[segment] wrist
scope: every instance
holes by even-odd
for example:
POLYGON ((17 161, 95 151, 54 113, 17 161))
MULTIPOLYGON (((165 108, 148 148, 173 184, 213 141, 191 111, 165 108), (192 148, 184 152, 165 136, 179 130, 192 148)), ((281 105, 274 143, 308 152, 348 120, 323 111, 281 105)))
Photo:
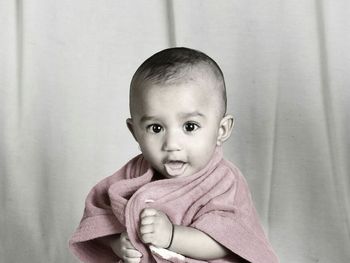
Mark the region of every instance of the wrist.
POLYGON ((169 245, 165 247, 165 249, 169 249, 171 246, 172 245, 174 236, 175 228, 174 224, 171 224, 172 229, 171 230, 170 236, 170 240, 168 244, 169 245))

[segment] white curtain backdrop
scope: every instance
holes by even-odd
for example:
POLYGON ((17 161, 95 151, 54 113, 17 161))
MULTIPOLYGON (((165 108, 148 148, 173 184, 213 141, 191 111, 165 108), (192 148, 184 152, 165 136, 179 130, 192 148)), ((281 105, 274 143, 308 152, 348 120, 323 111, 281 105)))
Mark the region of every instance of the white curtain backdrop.
POLYGON ((108 0, 95 1, 89 0, 0 0, 0 262, 77 262, 67 249, 67 241, 78 224, 83 211, 84 200, 90 188, 100 180, 114 172, 139 151, 126 127, 125 120, 128 116, 128 87, 132 75, 141 62, 155 52, 171 46, 186 46, 204 51, 220 63, 225 75, 228 89, 229 111, 236 119, 233 136, 225 145, 226 157, 240 167, 247 179, 263 225, 281 261, 288 263, 339 263, 350 262, 350 45, 350 0, 219 0, 142 0, 136 1, 108 0))

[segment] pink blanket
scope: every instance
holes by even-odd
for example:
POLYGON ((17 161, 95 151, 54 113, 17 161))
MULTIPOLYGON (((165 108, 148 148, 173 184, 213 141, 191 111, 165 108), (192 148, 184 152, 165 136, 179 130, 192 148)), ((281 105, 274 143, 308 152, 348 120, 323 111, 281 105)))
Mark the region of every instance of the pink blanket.
MULTIPOLYGON (((86 205, 83 217, 78 228, 70 240, 70 248, 77 257, 84 262, 100 263, 105 262, 118 262, 118 258, 112 251, 95 240, 99 237, 120 233, 126 231, 134 247, 143 254, 142 262, 180 262, 176 259, 168 261, 151 253, 149 247, 141 242, 139 236, 139 215, 144 208, 151 207, 165 212, 174 224, 194 227, 204 232, 233 252, 231 256, 210 262, 247 262, 244 260, 255 263, 274 263, 278 261, 262 229, 245 180, 238 169, 231 163, 223 159, 221 150, 218 148, 208 165, 196 174, 190 176, 171 179, 155 180, 154 172, 142 155, 135 157, 116 173, 97 184, 91 191, 86 200, 86 205)), ((186 262, 204 262, 186 258, 186 262)))

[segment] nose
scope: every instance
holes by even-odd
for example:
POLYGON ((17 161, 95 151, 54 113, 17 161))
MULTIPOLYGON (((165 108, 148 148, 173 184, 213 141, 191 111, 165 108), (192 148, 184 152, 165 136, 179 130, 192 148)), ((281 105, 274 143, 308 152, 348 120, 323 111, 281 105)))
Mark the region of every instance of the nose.
POLYGON ((172 151, 179 151, 182 149, 181 144, 181 140, 180 136, 176 132, 170 131, 168 131, 165 136, 162 149, 165 151, 171 152, 172 151))

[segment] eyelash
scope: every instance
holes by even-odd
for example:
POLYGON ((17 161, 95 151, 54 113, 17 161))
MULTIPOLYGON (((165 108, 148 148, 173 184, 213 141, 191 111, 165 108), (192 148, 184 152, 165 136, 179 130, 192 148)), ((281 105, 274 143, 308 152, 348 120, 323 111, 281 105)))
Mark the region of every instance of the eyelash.
POLYGON ((164 128, 160 125, 158 124, 151 124, 147 126, 146 129, 147 131, 151 133, 156 134, 160 133, 163 129, 164 128), (159 130, 158 132, 154 131, 154 128, 160 128, 160 132, 159 130))
POLYGON ((189 121, 191 122, 186 122, 184 125, 185 132, 191 133, 199 129, 200 128, 199 124, 198 124, 195 122, 189 121), (193 125, 194 127, 193 129, 189 131, 187 130, 186 129, 186 125, 188 129, 188 125, 193 125))
MULTIPOLYGON (((199 124, 195 122, 191 121, 187 122, 183 125, 183 127, 184 131, 187 133, 191 133, 201 128, 199 124), (188 131, 187 128, 190 128, 188 131), (189 125, 191 125, 191 129, 190 127, 189 125)), ((164 130, 164 129, 161 125, 157 124, 151 124, 146 127, 146 129, 147 131, 153 134, 157 134, 164 130)))

